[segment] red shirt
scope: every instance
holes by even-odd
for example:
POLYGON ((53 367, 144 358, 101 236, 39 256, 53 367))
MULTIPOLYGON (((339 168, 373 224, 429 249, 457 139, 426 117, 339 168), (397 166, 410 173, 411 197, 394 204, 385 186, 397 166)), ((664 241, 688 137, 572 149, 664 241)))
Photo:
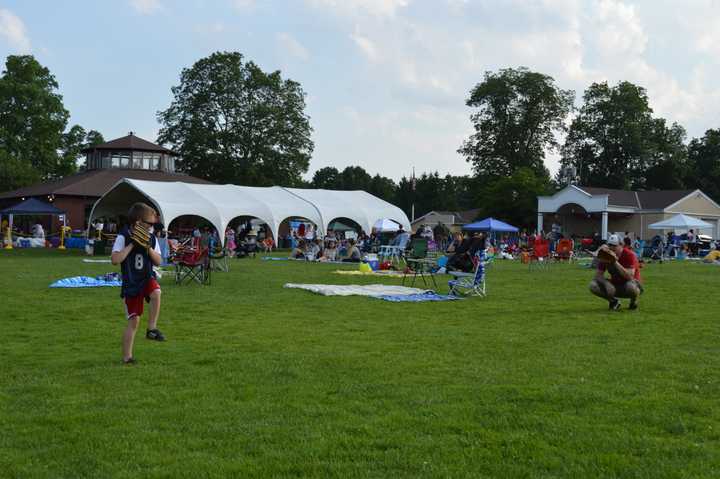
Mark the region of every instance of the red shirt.
MULTIPOLYGON (((639 282, 641 282, 640 267, 638 259, 634 251, 627 247, 625 247, 618 259, 619 264, 626 269, 634 268, 634 279, 639 282)), ((610 271, 611 276, 610 281, 617 286, 625 283, 626 279, 618 274, 614 271, 610 271)), ((607 265, 603 263, 598 264, 598 270, 603 272, 607 270, 607 265)))

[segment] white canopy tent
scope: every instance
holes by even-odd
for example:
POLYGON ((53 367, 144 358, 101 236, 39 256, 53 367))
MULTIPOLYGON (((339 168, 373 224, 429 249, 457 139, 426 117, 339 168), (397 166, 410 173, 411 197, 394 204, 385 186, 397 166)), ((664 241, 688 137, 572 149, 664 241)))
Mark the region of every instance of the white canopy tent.
POLYGON ((305 218, 317 226, 319 234, 324 235, 329 224, 337 218, 347 218, 355 222, 368 233, 375 222, 384 219, 391 219, 409 230, 411 224, 404 212, 395 206, 363 191, 339 191, 312 189, 298 189, 278 187, 247 187, 232 185, 216 185, 147 181, 124 178, 114 186, 95 203, 88 219, 91 225, 95 218, 125 214, 132 203, 143 200, 156 208, 164 224, 168 225, 180 216, 193 215, 206 219, 222 234, 230 222, 237 217, 255 217, 268 224, 276 241, 281 223, 285 220, 293 218, 305 218))
POLYGON ((682 214, 678 214, 668 219, 648 225, 648 229, 665 230, 673 230, 677 229, 681 230, 713 228, 712 224, 690 216, 682 214))
POLYGON ((374 223, 373 228, 374 229, 381 232, 393 232, 398 231, 400 226, 397 222, 387 219, 380 219, 374 223))

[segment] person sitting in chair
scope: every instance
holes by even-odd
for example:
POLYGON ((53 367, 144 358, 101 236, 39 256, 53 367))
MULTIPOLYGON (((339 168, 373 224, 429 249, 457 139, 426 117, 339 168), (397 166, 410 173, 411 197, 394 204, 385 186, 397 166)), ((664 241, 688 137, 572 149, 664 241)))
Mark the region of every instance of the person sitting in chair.
POLYGON ((451 271, 472 272, 474 268, 473 257, 477 252, 479 250, 485 248, 485 237, 480 233, 476 233, 471 236, 469 233, 460 244, 460 245, 456 247, 453 255, 449 257, 447 264, 447 270, 451 271))
POLYGON ((589 288, 591 293, 608 301, 610 310, 619 310, 622 305, 617 298, 630 298, 629 309, 633 310, 638 308, 638 300, 643 291, 640 273, 640 266, 636 255, 633 250, 623 244, 618 235, 612 234, 607 241, 607 247, 617 257, 609 261, 600 261, 594 278, 591 282, 589 288), (609 279, 605 277, 606 272, 610 275, 609 279))
POLYGON ((359 263, 361 260, 361 255, 360 251, 356 245, 354 239, 348 240, 348 244, 347 257, 341 261, 346 262, 359 263))

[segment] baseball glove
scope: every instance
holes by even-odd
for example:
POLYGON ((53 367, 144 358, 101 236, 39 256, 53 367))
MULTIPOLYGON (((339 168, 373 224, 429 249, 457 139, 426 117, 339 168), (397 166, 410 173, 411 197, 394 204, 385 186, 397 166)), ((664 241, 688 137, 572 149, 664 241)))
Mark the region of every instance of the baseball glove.
POLYGON ((148 230, 139 225, 135 225, 131 232, 131 238, 134 243, 143 248, 148 249, 150 246, 150 234, 148 230))
POLYGON ((610 264, 617 262, 617 256, 607 245, 603 245, 597 250, 596 254, 598 261, 603 263, 610 264))

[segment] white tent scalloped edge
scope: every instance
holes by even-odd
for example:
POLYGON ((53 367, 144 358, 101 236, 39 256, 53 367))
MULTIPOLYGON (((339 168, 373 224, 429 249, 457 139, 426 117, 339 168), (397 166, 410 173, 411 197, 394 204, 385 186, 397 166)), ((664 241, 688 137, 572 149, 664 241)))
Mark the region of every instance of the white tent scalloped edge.
POLYGON ((119 214, 125 214, 131 204, 137 201, 144 201, 156 208, 163 223, 167 225, 180 216, 193 215, 202 217, 211 223, 221 234, 235 217, 255 217, 268 224, 277 240, 279 227, 284 220, 298 218, 307 219, 316 225, 320 234, 325 234, 330 223, 336 219, 347 218, 357 223, 368 234, 377 220, 390 219, 400 224, 409 232, 410 223, 406 214, 399 208, 364 191, 343 191, 316 189, 300 189, 275 186, 269 187, 248 187, 244 186, 147 181, 124 178, 117 183, 95 203, 89 217, 90 225, 94 219, 119 214))

